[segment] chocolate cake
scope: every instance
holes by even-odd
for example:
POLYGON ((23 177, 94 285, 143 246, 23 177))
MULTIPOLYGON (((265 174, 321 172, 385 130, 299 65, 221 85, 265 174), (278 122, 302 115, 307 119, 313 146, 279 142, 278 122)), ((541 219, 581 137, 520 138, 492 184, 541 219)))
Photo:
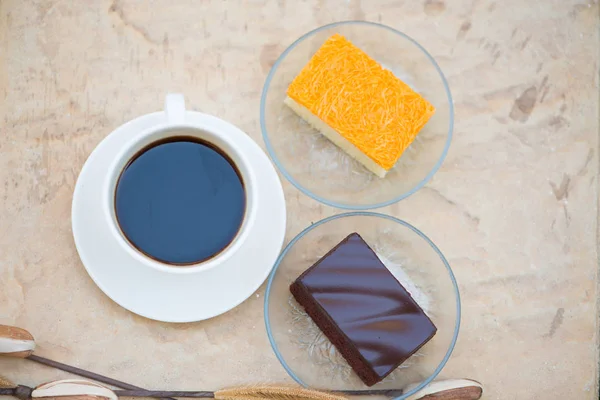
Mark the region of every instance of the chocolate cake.
POLYGON ((437 328, 413 299, 410 294, 396 279, 358 233, 352 233, 301 275, 290 287, 291 293, 317 325, 334 345, 365 384, 371 386, 382 380, 426 343, 435 335, 437 328))

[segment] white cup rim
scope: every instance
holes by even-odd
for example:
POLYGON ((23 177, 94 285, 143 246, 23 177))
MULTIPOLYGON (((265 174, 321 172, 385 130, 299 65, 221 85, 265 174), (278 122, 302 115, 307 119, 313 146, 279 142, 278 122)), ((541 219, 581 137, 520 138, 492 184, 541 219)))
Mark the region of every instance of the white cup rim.
MULTIPOLYGON (((197 123, 188 123, 184 121, 168 122, 147 129, 130 140, 120 151, 112 162, 103 185, 103 213, 112 235, 122 248, 132 257, 142 264, 158 271, 173 274, 190 274, 212 269, 226 262, 246 241, 256 219, 258 195, 256 189, 254 171, 244 153, 226 133, 212 129, 207 117, 207 124, 197 123), (156 260, 134 247, 125 236, 118 224, 114 207, 114 194, 119 177, 122 171, 131 159, 137 153, 147 146, 144 142, 150 136, 170 131, 183 131, 187 132, 203 132, 209 136, 217 137, 229 146, 235 154, 225 151, 218 144, 214 144, 234 160, 243 181, 246 198, 244 218, 238 232, 232 242, 214 256, 206 260, 187 265, 170 264, 156 260)), ((212 144, 211 140, 198 137, 212 144)))

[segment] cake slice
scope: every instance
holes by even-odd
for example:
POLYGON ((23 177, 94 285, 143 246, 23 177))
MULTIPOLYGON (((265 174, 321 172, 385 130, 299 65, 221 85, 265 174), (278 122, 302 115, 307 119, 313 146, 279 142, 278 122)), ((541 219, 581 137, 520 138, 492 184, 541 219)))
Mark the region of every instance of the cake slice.
POLYGON ((382 380, 432 338, 438 330, 433 323, 358 233, 352 233, 337 245, 292 283, 290 290, 294 297, 315 323, 333 344, 365 384, 371 386, 382 380))
POLYGON ((288 87, 285 104, 331 141, 379 177, 384 177, 397 161, 435 111, 434 107, 430 103, 361 50, 339 34, 335 34, 324 43, 288 87))

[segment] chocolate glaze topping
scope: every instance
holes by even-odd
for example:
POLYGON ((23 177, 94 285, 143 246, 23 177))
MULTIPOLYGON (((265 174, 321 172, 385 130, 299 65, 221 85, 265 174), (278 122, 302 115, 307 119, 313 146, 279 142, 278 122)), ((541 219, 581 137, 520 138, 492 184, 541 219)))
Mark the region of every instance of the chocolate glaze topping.
POLYGON ((369 373, 362 372, 358 374, 371 385, 384 378, 434 336, 437 329, 407 291, 396 279, 362 238, 356 232, 345 239, 296 280, 291 289, 297 300, 306 308, 311 308, 310 315, 350 363, 355 370, 367 368, 369 373), (358 358, 357 362, 350 362, 349 358, 358 358), (340 349, 341 346, 350 346, 352 349, 340 349))

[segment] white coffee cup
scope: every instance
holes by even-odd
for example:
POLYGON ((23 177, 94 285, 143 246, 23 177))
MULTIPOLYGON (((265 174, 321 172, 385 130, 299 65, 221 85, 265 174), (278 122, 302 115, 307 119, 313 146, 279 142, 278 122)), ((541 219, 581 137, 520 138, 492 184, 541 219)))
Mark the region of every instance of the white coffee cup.
POLYGON ((234 126, 218 118, 206 114, 194 113, 195 118, 186 118, 185 100, 181 94, 168 94, 165 103, 166 123, 158 125, 148 129, 127 143, 116 157, 110 167, 103 185, 103 212, 112 234, 121 247, 142 264, 160 271, 172 274, 187 274, 214 268, 222 264, 243 245, 256 221, 258 194, 256 187, 256 173, 245 154, 242 146, 233 139, 235 135, 239 135, 239 131, 232 134, 232 130, 238 130, 234 126), (222 251, 210 259, 194 264, 183 266, 175 265, 161 262, 147 256, 134 247, 125 237, 117 221, 114 203, 116 187, 120 176, 123 170, 134 156, 152 143, 171 137, 180 136, 183 130, 186 136, 191 136, 213 144, 229 156, 237 168, 242 178, 246 199, 246 207, 243 222, 234 240, 222 251))

